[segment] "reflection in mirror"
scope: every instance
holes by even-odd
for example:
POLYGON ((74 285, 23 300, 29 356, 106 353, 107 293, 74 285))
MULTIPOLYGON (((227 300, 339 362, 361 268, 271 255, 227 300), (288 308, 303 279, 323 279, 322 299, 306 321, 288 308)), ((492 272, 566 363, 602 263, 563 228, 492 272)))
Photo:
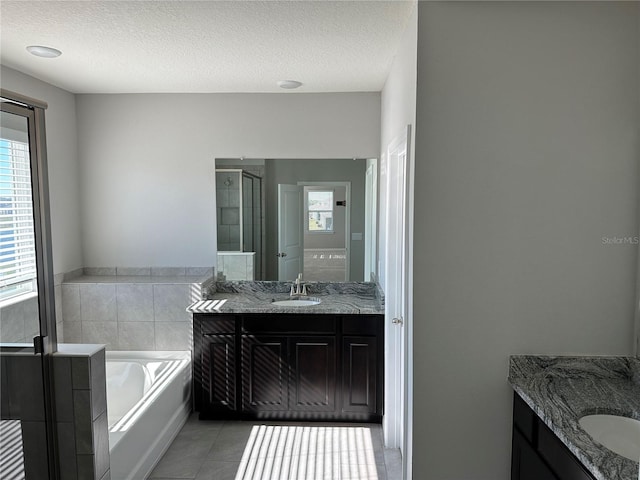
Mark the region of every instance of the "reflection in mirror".
POLYGON ((227 280, 275 280, 292 281, 295 277, 293 272, 302 273, 306 281, 370 281, 375 278, 376 266, 377 164, 376 160, 356 159, 216 159, 217 263, 219 278, 227 280), (286 203, 279 192, 290 192, 286 203))

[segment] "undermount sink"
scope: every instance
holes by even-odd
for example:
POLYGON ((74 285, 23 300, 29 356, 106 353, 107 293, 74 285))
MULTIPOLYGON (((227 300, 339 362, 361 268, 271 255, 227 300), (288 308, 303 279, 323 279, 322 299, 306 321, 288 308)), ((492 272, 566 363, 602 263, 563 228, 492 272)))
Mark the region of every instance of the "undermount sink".
POLYGON ((612 415, 596 414, 598 415, 588 415, 579 419, 580 426, 595 440, 610 450, 629 459, 637 462, 640 457, 640 421, 627 417, 612 415))
POLYGON ((313 297, 309 297, 307 298, 299 298, 283 300, 275 301, 272 302, 272 305, 276 306, 291 307, 296 307, 311 306, 321 304, 321 299, 313 297))

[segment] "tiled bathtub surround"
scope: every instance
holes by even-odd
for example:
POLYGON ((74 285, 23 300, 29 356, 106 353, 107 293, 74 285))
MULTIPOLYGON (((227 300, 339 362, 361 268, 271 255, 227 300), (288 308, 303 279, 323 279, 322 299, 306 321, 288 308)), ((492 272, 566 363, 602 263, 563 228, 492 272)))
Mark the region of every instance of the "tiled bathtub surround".
POLYGON ((0 417, 3 421, 12 420, 13 427, 21 433, 18 437, 14 435, 12 439, 3 438, 1 451, 5 455, 10 455, 13 466, 7 465, 3 460, 0 470, 3 478, 23 473, 19 463, 24 462, 24 480, 36 480, 47 478, 47 462, 42 460, 47 455, 45 414, 43 398, 44 394, 43 389, 42 358, 26 348, 21 351, 7 351, 0 348, 0 417), (22 448, 12 449, 6 444, 10 441, 22 442, 22 448))
MULTIPOLYGON (((63 480, 109 480, 109 454, 106 397, 105 354, 103 345, 70 345, 58 344, 59 351, 53 355, 54 392, 56 413, 55 417, 58 440, 60 473, 63 480)), ((48 478, 46 458, 46 435, 41 357, 33 354, 31 350, 26 349, 22 352, 0 352, 0 373, 2 389, 0 413, 3 420, 13 419, 19 422, 21 433, 20 437, 23 445, 25 478, 37 480, 48 478)))
POLYGON ((106 393, 105 350, 103 345, 77 345, 59 344, 58 351, 53 358, 55 389, 56 419, 61 477, 69 480, 98 479, 110 479, 110 463, 106 393))
POLYGON ((33 337, 39 335, 39 320, 38 299, 37 294, 24 295, 5 301, 0 308, 0 342, 5 343, 28 343, 33 344, 33 337))
POLYGON ((509 382, 513 388, 593 475, 600 480, 636 480, 638 476, 638 464, 614 453, 594 442, 578 423, 580 417, 591 414, 614 414, 640 419, 640 360, 628 357, 561 357, 539 356, 511 356, 510 361, 509 382))
POLYGON ((87 275, 97 270, 85 269, 85 275, 66 281, 62 286, 62 314, 64 321, 65 343, 105 343, 110 350, 190 350, 192 335, 191 317, 184 308, 194 301, 201 299, 212 283, 212 269, 167 267, 143 269, 123 268, 114 269, 99 269, 101 273, 121 272, 121 275, 87 275))
MULTIPOLYGON (((33 337, 39 335, 39 310, 37 293, 19 296, 6 301, 0 308, 0 342, 5 343, 26 343, 33 344, 33 337)), ((70 272, 70 274, 58 274, 54 276, 54 287, 56 314, 56 328, 58 340, 61 343, 63 336, 62 299, 62 286, 63 278, 75 275, 77 276, 78 272, 70 272)))

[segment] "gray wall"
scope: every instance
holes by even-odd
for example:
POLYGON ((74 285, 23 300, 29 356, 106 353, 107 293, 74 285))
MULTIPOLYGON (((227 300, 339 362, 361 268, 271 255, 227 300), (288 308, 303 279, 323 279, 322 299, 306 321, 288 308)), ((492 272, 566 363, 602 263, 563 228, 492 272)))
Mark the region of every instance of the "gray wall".
POLYGON ((634 293, 638 246, 604 244, 602 237, 638 235, 639 170, 638 3, 472 2, 421 2, 419 6, 415 216, 414 253, 415 370, 414 479, 508 480, 512 393, 506 381, 509 354, 630 354, 633 350, 634 293))
MULTIPOLYGON (((326 159, 320 160, 284 159, 266 160, 265 188, 266 202, 266 267, 267 279, 277 279, 277 210, 277 184, 296 184, 301 181, 330 182, 351 182, 351 233, 364 232, 364 189, 366 160, 326 159)), ((364 274, 364 240, 350 241, 350 279, 356 281, 362 281, 364 274)))
POLYGON ((247 157, 262 158, 328 158, 377 157, 380 131, 380 93, 337 94, 171 94, 81 95, 77 97, 79 153, 81 165, 83 243, 85 266, 212 265, 216 260, 214 159, 247 157))

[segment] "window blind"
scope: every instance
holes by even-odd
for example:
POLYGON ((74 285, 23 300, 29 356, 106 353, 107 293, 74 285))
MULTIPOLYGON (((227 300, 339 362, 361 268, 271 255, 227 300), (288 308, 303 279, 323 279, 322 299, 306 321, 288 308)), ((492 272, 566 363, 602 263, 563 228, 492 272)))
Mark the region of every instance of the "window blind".
POLYGON ((0 298, 6 298, 35 290, 35 280, 37 275, 36 264, 34 226, 29 151, 27 143, 5 139, 0 139, 0 298))

